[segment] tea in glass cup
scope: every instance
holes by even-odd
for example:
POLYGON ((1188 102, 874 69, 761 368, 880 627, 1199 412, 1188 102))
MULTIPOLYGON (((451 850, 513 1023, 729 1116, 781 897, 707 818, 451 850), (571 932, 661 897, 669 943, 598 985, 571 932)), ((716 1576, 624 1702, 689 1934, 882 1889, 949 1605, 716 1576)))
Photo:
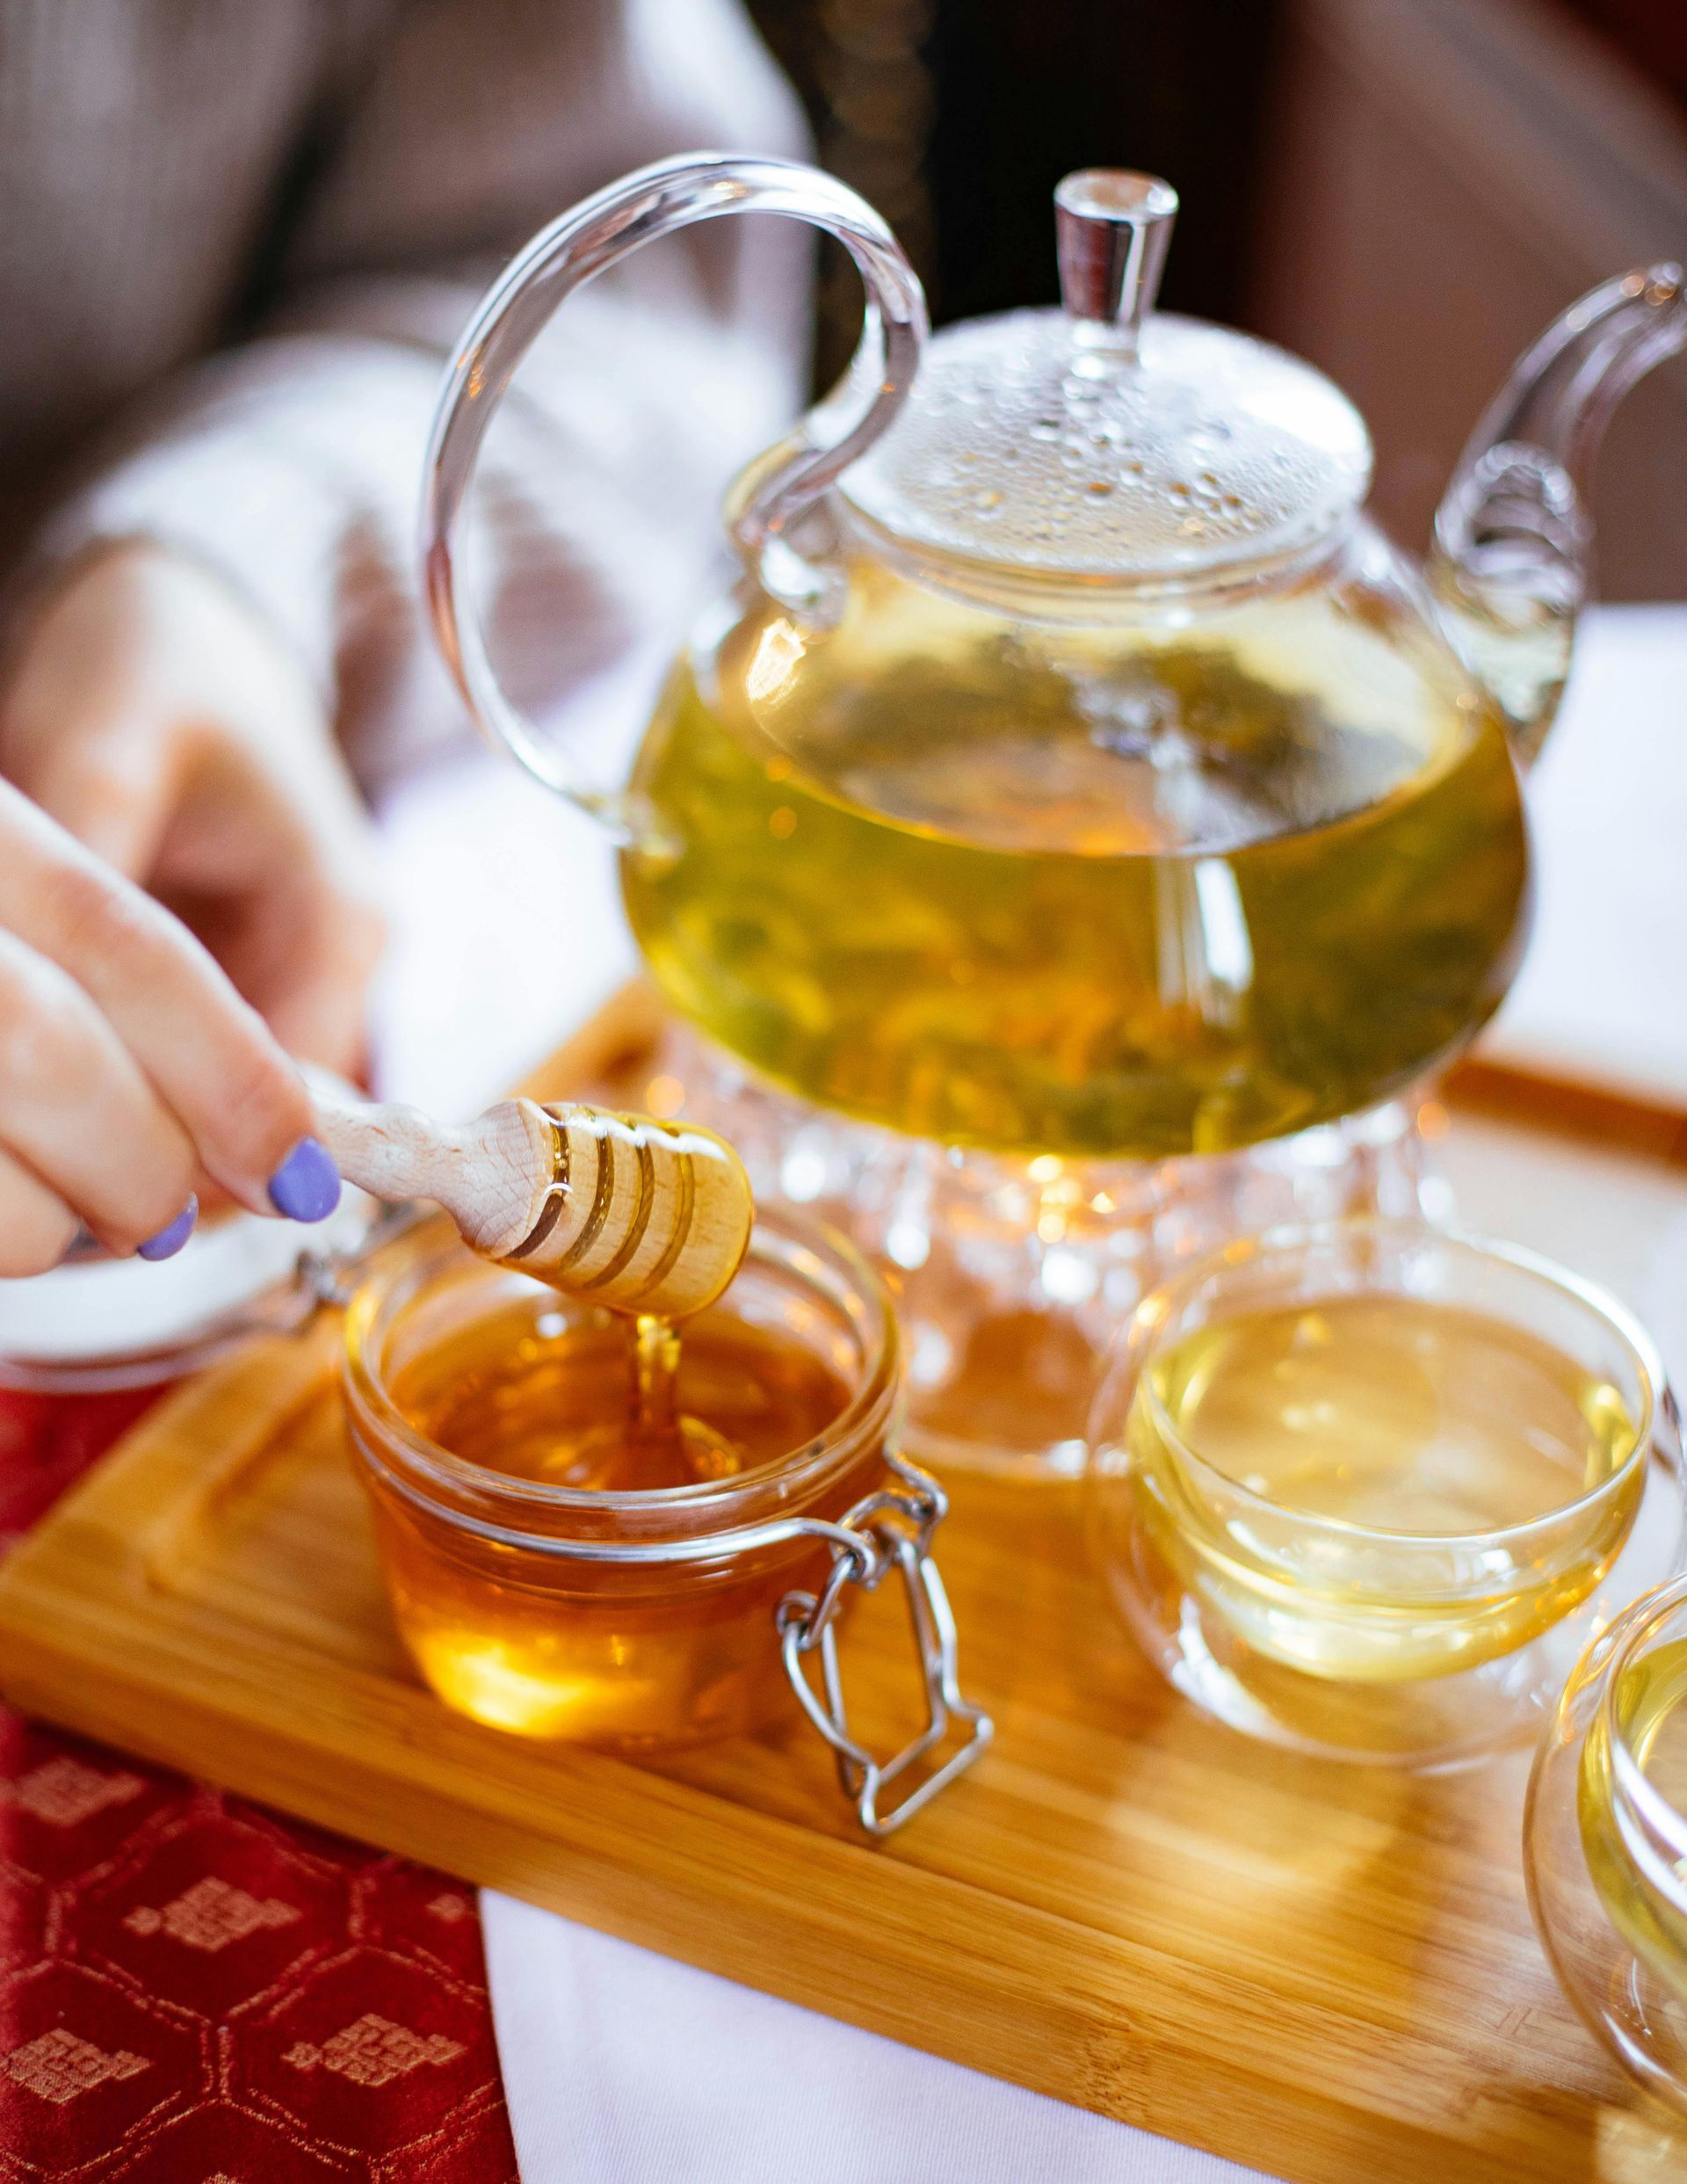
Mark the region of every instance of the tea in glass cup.
POLYGON ((1532 1256, 1406 1223, 1361 1220, 1274 1233, 1230 1248, 1155 1292, 1140 1308, 1097 1407, 1091 1435, 1091 1528, 1101 1567, 1132 1628, 1176 1686, 1237 1727, 1307 1751, 1443 1765, 1533 1735, 1590 1624, 1677 1564, 1684 1538, 1678 1445, 1653 1346, 1618 1305, 1532 1256))
POLYGON ((1677 1578, 1638 1600, 1591 1643, 1568 1683, 1536 1758, 1524 1820, 1524 1861, 1535 1922, 1561 1984, 1589 2028, 1647 2088, 1687 2112, 1687 1578, 1677 1578))

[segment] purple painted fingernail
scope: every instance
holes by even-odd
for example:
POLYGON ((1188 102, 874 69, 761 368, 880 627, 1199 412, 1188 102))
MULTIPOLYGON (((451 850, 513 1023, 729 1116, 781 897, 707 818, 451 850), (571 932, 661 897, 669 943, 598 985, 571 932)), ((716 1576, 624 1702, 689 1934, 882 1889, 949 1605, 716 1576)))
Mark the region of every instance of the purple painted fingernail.
POLYGON ((185 1208, 170 1224, 137 1247, 136 1256, 150 1263, 170 1259, 183 1248, 193 1230, 197 1220, 199 1207, 197 1197, 191 1195, 185 1208))
POLYGON ((290 1219, 307 1223, 321 1222, 336 1209, 341 1196, 341 1179, 331 1156, 319 1140, 308 1136, 299 1141, 268 1181, 268 1194, 277 1211, 290 1219))

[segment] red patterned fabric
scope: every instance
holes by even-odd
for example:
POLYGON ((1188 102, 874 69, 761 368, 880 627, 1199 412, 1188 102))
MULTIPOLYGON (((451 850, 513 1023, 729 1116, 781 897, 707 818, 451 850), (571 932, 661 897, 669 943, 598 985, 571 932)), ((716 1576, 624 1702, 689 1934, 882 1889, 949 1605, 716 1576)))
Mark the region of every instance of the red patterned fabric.
POLYGON ((58 1495, 156 1400, 156 1390, 122 1391, 72 1399, 26 1395, 0 1388, 0 1553, 43 1514, 58 1495))
MULTIPOLYGON (((516 2184, 518 2173, 497 2071, 474 1900, 462 1885, 25 1722, 0 1708, 0 2178, 6 2184, 322 2184, 328 2179, 401 2184, 516 2184)), ((0 1552, 145 1406, 145 1396, 46 1400, 0 1392, 0 1552)))

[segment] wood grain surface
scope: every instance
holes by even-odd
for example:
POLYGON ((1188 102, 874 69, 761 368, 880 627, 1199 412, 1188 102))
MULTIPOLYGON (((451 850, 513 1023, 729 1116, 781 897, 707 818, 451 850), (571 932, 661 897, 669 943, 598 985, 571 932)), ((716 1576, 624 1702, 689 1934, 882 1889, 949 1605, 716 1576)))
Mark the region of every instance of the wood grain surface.
MULTIPOLYGON (((1517 1852, 1524 1760, 1442 1778, 1317 1764, 1251 1745, 1184 1706, 1132 1651, 1087 1568, 1076 1491, 960 1479, 939 1551, 962 1634, 963 1682, 996 1713, 998 1741, 976 1770, 884 1848, 858 1839, 813 1731, 801 1723, 655 1767, 506 1738, 447 1714, 414 1680, 391 1632, 358 1490, 344 1462, 332 1372, 337 1328, 325 1321, 298 1340, 267 1343, 163 1404, 11 1558, 0 1579, 0 1689, 17 1704, 303 1816, 905 2042, 1305 2184, 1654 2184, 1687 2175, 1687 2133, 1630 2091, 1560 1998, 1530 1927, 1517 1852)), ((895 1737, 910 1705, 907 1634, 888 1599, 874 1599, 846 1633, 844 1669, 853 1701, 878 1737, 895 1737)), ((634 1000, 561 1058, 576 1090, 594 1085, 647 1019, 634 1000)))

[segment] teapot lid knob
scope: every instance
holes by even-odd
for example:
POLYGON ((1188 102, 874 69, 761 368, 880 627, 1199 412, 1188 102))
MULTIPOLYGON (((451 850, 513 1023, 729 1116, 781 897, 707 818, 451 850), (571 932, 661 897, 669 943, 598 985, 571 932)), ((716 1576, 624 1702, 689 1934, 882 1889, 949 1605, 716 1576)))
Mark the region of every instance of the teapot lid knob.
POLYGON ((1129 171, 1091 168, 1068 175, 1054 192, 1061 295, 1067 314, 1094 327, 1106 329, 1107 346, 1134 357, 1142 322, 1154 307, 1178 203, 1176 190, 1159 178, 1129 171))

